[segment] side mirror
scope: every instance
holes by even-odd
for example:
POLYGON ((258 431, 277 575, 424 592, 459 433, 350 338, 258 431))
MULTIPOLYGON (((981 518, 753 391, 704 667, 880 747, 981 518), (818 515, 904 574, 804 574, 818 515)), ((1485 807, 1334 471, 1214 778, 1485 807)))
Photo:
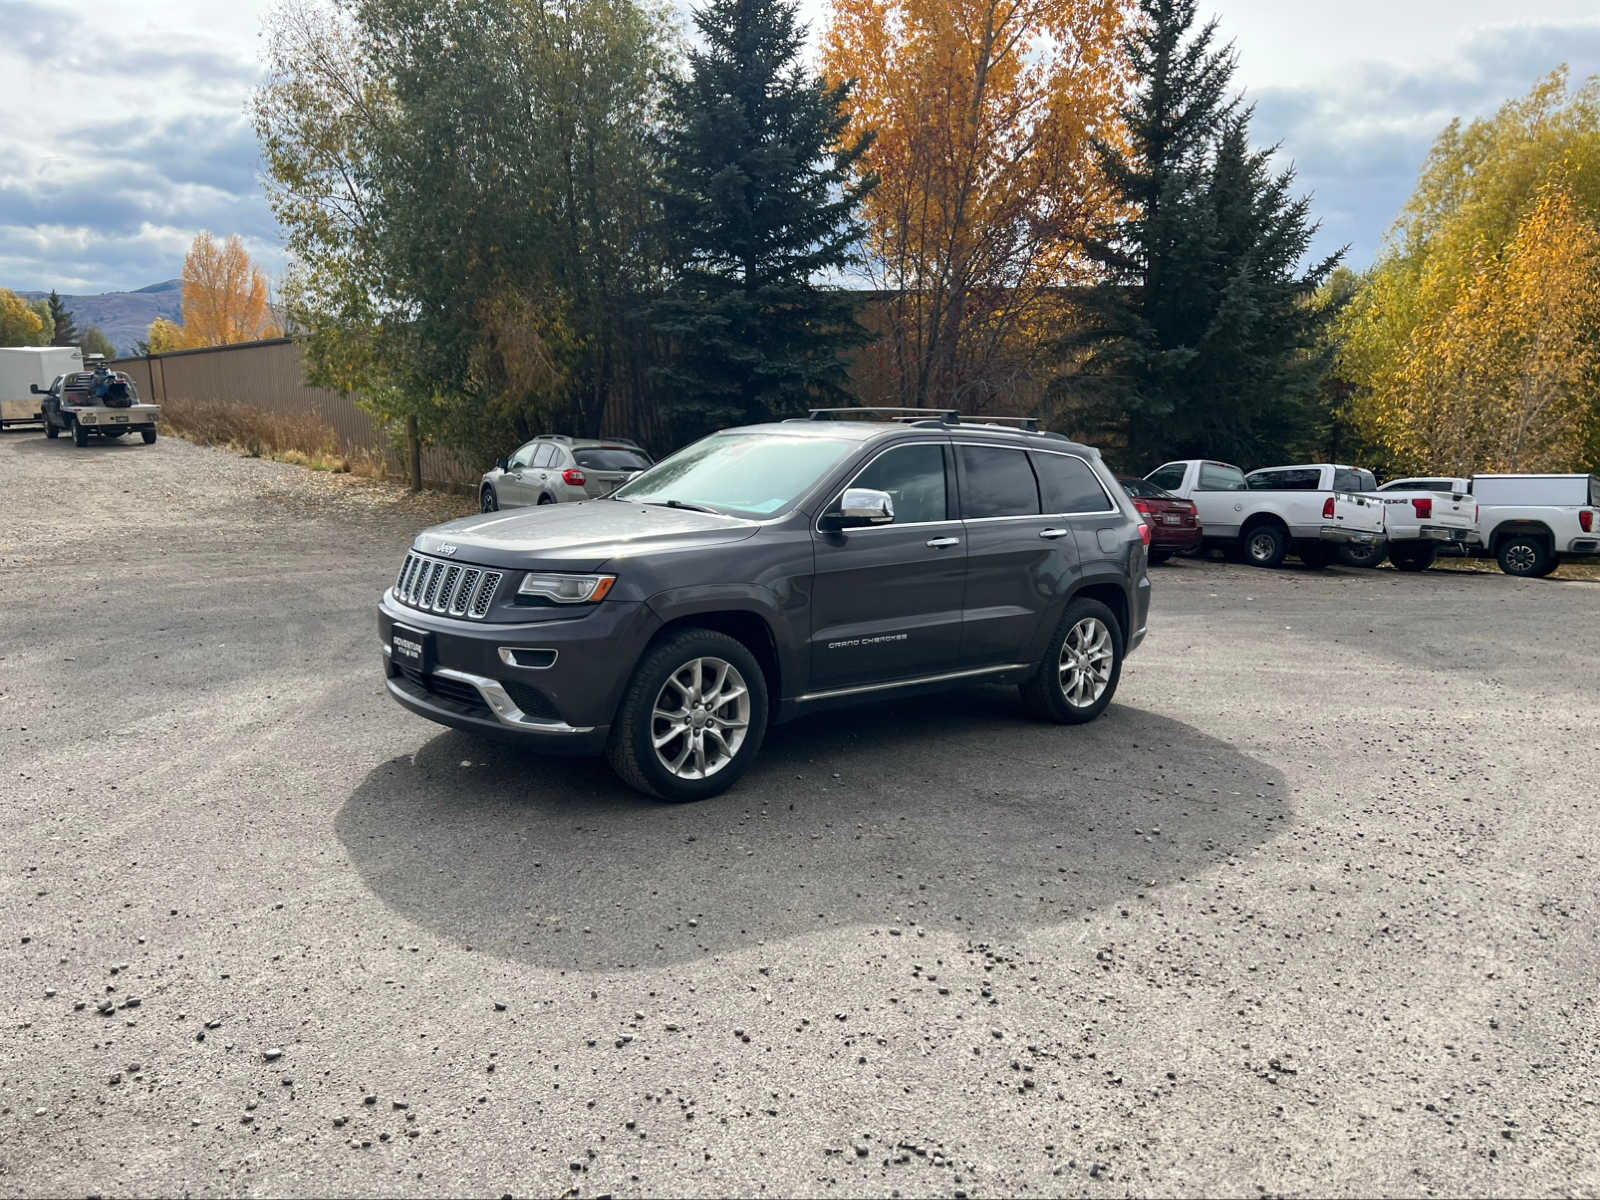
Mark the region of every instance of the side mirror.
POLYGON ((37 383, 32 383, 30 386, 30 394, 44 394, 44 392, 37 383))
POLYGON ((838 507, 826 515, 826 527, 837 529, 852 526, 885 524, 894 521, 894 508, 892 499, 887 492, 863 488, 848 488, 842 495, 838 507))
POLYGON ((506 456, 502 456, 496 460, 496 468, 504 472, 509 469, 508 459, 506 456))

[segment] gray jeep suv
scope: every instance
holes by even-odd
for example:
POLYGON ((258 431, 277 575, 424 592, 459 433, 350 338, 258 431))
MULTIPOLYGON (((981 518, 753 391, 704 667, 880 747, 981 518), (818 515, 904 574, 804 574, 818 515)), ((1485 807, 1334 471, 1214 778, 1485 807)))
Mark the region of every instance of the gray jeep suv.
POLYGON ((378 609, 388 691, 408 710, 455 728, 516 736, 535 749, 559 753, 605 753, 626 783, 665 800, 695 800, 722 792, 749 768, 768 726, 840 702, 975 682, 1016 683, 1034 714, 1066 724, 1092 720, 1111 702, 1125 657, 1144 637, 1149 604, 1147 527, 1094 450, 1050 433, 931 410, 818 410, 811 418, 726 430, 681 450, 604 499, 484 514, 436 526, 418 536, 378 609))

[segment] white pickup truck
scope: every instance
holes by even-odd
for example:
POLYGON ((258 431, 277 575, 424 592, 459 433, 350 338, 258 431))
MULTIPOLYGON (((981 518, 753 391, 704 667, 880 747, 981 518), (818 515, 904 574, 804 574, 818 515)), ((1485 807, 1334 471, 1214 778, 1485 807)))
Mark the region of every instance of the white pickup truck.
MULTIPOLYGON (((1465 554, 1476 538, 1476 506, 1465 481, 1441 479, 1394 480, 1376 490, 1376 496, 1384 502, 1388 557, 1397 570, 1412 572, 1426 570, 1434 565, 1440 547, 1448 547, 1465 554)), ((1375 566, 1382 560, 1382 553, 1346 558, 1352 565, 1375 566)))
POLYGON ((1600 559, 1600 476, 1580 474, 1482 474, 1470 478, 1434 476, 1392 480, 1379 490, 1385 496, 1420 489, 1448 489, 1453 493, 1469 495, 1475 506, 1475 528, 1467 549, 1473 555, 1496 558, 1505 573, 1526 577, 1546 577, 1565 560, 1600 559))
POLYGON ((1146 477, 1150 482, 1194 503, 1205 531, 1206 545, 1242 551, 1246 560, 1256 566, 1277 567, 1291 551, 1312 567, 1327 566, 1343 544, 1380 545, 1385 541, 1384 504, 1370 493, 1377 483, 1369 473, 1332 465, 1271 468, 1248 477, 1237 467, 1212 460, 1180 460, 1162 465, 1146 477))

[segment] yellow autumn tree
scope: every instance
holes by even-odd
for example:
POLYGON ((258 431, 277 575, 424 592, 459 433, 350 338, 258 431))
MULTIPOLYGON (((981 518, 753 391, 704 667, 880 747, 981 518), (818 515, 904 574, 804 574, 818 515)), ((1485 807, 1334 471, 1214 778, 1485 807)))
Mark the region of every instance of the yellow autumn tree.
POLYGON ((252 261, 238 234, 219 242, 208 231, 196 236, 184 264, 182 275, 182 322, 179 348, 217 346, 281 336, 271 309, 267 276, 252 261))
POLYGON ((190 348, 187 341, 186 332, 183 327, 167 318, 158 318, 147 327, 146 344, 150 353, 159 354, 190 348))
MULTIPOLYGON (((1432 147, 1412 198, 1400 215, 1381 256, 1337 321, 1338 375, 1353 395, 1341 419, 1347 418, 1376 464, 1401 473, 1442 470, 1446 464, 1429 460, 1455 410, 1435 406, 1436 434, 1424 435, 1423 405, 1443 406, 1445 394, 1430 389, 1428 401, 1403 394, 1401 380, 1432 379, 1446 368, 1431 341, 1445 329, 1460 329, 1474 312, 1481 317, 1489 298, 1486 279, 1503 279, 1515 239, 1533 235, 1527 220, 1557 190, 1564 195, 1562 208, 1593 227, 1600 226, 1600 76, 1574 82, 1564 66, 1538 82, 1528 94, 1508 101, 1492 116, 1466 124, 1451 122, 1432 147)), ((1600 419, 1596 419, 1591 454, 1600 453, 1600 419)), ((1582 465, 1582 456, 1560 469, 1582 465)))
POLYGON ((1005 387, 1021 357, 1047 343, 1046 330, 1062 315, 1061 287, 1079 280, 1084 267, 1079 249, 1092 222, 1105 216, 1111 193, 1098 170, 1093 138, 1117 138, 1118 114, 1128 77, 1120 43, 1130 6, 1115 0, 833 0, 822 49, 825 70, 831 80, 853 80, 851 140, 869 130, 876 138, 857 169, 880 180, 863 207, 869 228, 869 268, 877 286, 888 293, 882 353, 888 356, 880 398, 909 406, 980 402, 1005 387))
POLYGON ((0 288, 0 346, 32 346, 41 344, 46 340, 44 320, 36 309, 9 290, 0 288))
POLYGON ((1476 471, 1569 471, 1582 462, 1600 401, 1600 233, 1567 187, 1546 185, 1502 252, 1481 255, 1472 275, 1443 314, 1418 326, 1394 366, 1377 374, 1365 403, 1371 427, 1398 461, 1423 469, 1466 475, 1476 471))

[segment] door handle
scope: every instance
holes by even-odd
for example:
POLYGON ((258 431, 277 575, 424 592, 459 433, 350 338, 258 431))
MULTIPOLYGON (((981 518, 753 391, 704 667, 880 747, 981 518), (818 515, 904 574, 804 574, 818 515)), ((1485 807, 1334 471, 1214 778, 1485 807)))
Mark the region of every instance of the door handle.
POLYGON ((928 540, 925 544, 930 548, 944 548, 960 544, 960 539, 955 537, 939 537, 928 540))
POLYGON ((1065 528, 1048 528, 1040 531, 1038 536, 1047 540, 1054 540, 1065 536, 1069 534, 1070 530, 1065 528))

